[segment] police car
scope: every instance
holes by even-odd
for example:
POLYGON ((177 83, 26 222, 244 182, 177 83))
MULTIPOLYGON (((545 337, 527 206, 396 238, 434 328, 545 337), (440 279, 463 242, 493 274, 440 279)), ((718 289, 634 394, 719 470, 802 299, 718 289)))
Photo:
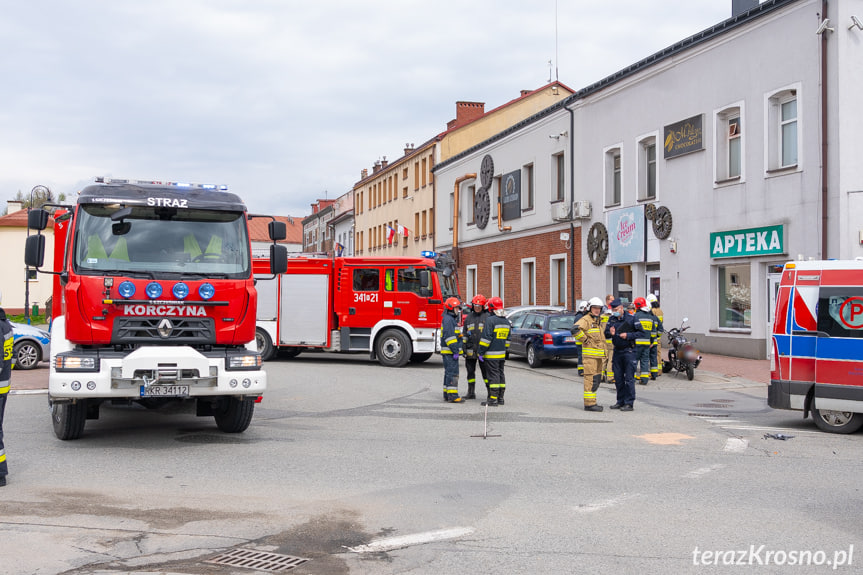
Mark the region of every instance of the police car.
POLYGON ((15 369, 29 370, 36 368, 41 361, 46 361, 50 359, 50 336, 48 332, 30 325, 16 323, 9 321, 12 327, 14 339, 13 355, 15 362, 15 369))

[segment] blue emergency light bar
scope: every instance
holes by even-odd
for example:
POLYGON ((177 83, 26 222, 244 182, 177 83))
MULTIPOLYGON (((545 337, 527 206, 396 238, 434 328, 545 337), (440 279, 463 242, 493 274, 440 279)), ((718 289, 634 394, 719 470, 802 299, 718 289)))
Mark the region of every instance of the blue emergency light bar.
POLYGON ((437 252, 433 251, 422 251, 421 253, 421 257, 433 259, 437 257, 437 252))
POLYGON ((106 177, 95 177, 95 183, 114 184, 147 185, 173 187, 185 189, 198 189, 224 191, 228 190, 228 185, 202 184, 179 182, 165 182, 153 180, 138 180, 122 179, 106 177))

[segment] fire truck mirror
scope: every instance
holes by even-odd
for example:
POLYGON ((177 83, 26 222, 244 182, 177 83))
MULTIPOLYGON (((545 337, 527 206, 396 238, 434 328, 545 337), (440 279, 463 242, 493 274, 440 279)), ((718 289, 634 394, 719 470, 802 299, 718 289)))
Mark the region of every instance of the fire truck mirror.
POLYGON ((27 237, 25 245, 25 265, 30 267, 41 268, 44 262, 45 244, 45 236, 40 234, 27 237))
POLYGON ((112 224, 112 235, 127 235, 131 228, 131 222, 120 222, 112 224))
POLYGON ((45 229, 47 226, 49 215, 47 211, 42 209, 33 209, 28 214, 28 228, 41 231, 45 229))
POLYGON ((425 289, 430 288, 430 274, 428 270, 424 270, 419 273, 420 288, 425 289))
POLYGON ((287 248, 284 246, 274 244, 270 246, 270 269, 272 274, 284 274, 287 270, 287 248))
POLYGON ((286 226, 284 222, 275 221, 271 221, 268 225, 268 231, 270 239, 274 241, 280 241, 286 239, 286 226))
POLYGON ((131 207, 124 207, 114 212, 110 215, 110 219, 114 222, 121 222, 127 217, 131 216, 132 212, 133 211, 131 207))

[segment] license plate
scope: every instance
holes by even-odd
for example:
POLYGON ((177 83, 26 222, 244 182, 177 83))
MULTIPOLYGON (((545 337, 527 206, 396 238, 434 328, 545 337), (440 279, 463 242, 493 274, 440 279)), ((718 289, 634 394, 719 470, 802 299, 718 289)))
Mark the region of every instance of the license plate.
POLYGON ((575 339, 574 336, 566 336, 564 339, 564 343, 575 343, 575 339))
POLYGON ((189 393, 189 385, 152 385, 148 387, 140 386, 140 397, 188 397, 189 393))

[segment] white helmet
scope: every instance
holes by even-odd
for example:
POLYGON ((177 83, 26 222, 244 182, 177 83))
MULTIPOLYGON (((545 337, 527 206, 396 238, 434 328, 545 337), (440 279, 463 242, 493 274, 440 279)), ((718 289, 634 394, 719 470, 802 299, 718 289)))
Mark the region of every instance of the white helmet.
POLYGON ((587 311, 588 307, 588 302, 585 300, 580 303, 579 304, 577 309, 580 313, 581 312, 587 311))
POLYGON ((596 297, 592 297, 588 302, 588 306, 592 308, 593 307, 600 307, 600 308, 604 307, 604 304, 600 298, 596 297))
POLYGON ((652 293, 651 293, 647 295, 646 300, 648 304, 651 304, 658 301, 657 297, 652 293))

